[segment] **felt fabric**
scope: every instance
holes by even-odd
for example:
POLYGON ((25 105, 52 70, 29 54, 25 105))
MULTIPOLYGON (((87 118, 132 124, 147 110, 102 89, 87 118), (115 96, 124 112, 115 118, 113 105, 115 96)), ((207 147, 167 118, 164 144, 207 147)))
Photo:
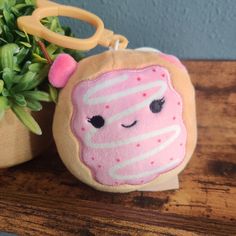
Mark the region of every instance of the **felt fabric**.
POLYGON ((83 81, 76 86, 72 95, 74 107, 74 113, 72 125, 72 129, 77 137, 81 145, 81 149, 80 158, 90 169, 96 181, 106 185, 137 184, 142 184, 147 183, 157 177, 162 173, 169 171, 179 165, 183 160, 185 155, 186 131, 182 117, 182 100, 178 93, 173 89, 168 71, 164 68, 156 65, 145 68, 136 70, 120 70, 108 72, 91 81, 83 81), (150 109, 150 105, 158 101, 158 112, 154 112, 150 109), (90 123, 94 118, 94 126, 90 123), (101 123, 103 126, 96 126, 101 123))
POLYGON ((59 154, 67 167, 75 176, 83 182, 101 191, 118 192, 127 192, 142 189, 153 189, 157 186, 177 176, 186 166, 191 157, 196 144, 196 119, 194 90, 187 72, 184 66, 169 59, 156 52, 143 52, 131 50, 120 50, 116 51, 109 51, 81 60, 59 96, 53 123, 53 132, 59 154), (124 72, 126 81, 122 83, 95 91, 89 90, 99 85, 103 86, 103 81, 115 81, 116 73, 118 77, 124 72), (148 153, 150 149, 156 151, 155 147, 160 147, 159 143, 166 143, 166 139, 170 140, 168 149, 164 146, 159 152, 160 161, 157 157, 157 153, 142 160, 138 159, 142 153, 138 148, 143 148, 144 153, 148 153), (160 112, 154 113, 149 109, 152 101, 161 99, 165 101, 160 112), (120 96, 105 101, 103 96, 115 94, 126 90, 130 93, 126 96, 120 96), (168 126, 172 127, 171 131, 165 134, 164 129, 159 142, 159 137, 153 138, 157 133, 150 133, 168 126), (97 115, 104 119, 104 123, 96 121, 101 127, 97 128, 93 125, 97 115), (135 107, 135 103, 144 105, 135 110, 127 114, 128 107, 135 107), (172 154, 176 162, 173 168, 164 164, 171 163, 172 154), (153 173, 145 174, 146 170, 152 172, 154 164, 159 164, 153 173), (103 149, 107 149, 105 156, 96 155, 103 149), (134 92, 133 88, 137 88, 139 84, 146 87, 134 92), (139 80, 137 76, 139 72, 146 80, 139 80), (162 86, 156 86, 158 81, 162 81, 162 86), (158 75, 163 70, 165 77, 158 75), (126 110, 126 114, 116 115, 126 110), (119 158, 118 151, 121 159, 115 159, 114 154, 119 158), (144 133, 152 136, 139 136, 144 133), (167 167, 164 171, 158 166, 167 167), (133 177, 139 173, 144 176, 133 177), (166 152, 166 156, 162 155, 162 151, 166 152), (128 159, 133 161, 127 165, 128 159), (156 83, 149 88, 150 83, 156 83), (94 155, 94 162, 92 157, 89 153, 94 155), (177 146, 182 151, 176 150, 177 146), (153 73, 157 75, 147 76, 153 73), (153 120, 158 121, 154 125, 153 120), (98 159, 95 161, 95 154, 98 159), (104 172, 98 169, 103 168, 104 172), (126 166, 121 166, 122 162, 126 166), (124 143, 119 141, 123 139, 124 143))
POLYGON ((52 119, 54 112, 54 105, 49 103, 44 105, 44 109, 39 112, 31 112, 31 115, 36 119, 40 126, 42 130, 44 135, 41 136, 37 135, 33 135, 18 119, 11 109, 8 109, 5 114, 0 123, 0 135, 1 139, 0 146, 1 153, 0 158, 0 168, 6 168, 17 165, 24 162, 28 161, 44 152, 50 146, 53 141, 52 134, 52 119))
POLYGON ((59 88, 63 88, 66 84, 72 74, 75 70, 77 66, 77 62, 68 54, 63 54, 65 53, 61 54, 55 59, 55 60, 50 69, 48 77, 49 79, 49 81, 54 87, 59 88))
POLYGON ((182 64, 178 58, 172 55, 166 54, 160 52, 160 57, 167 61, 168 61, 178 67, 184 70, 186 70, 185 66, 182 64))

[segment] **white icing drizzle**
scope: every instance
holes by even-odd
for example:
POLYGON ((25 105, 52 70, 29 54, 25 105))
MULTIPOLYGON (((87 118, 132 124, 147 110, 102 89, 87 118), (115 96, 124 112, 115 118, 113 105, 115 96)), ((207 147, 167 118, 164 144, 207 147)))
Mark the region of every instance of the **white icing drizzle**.
MULTIPOLYGON (((98 130, 93 127, 85 133, 85 142, 87 146, 96 149, 107 149, 114 148, 150 139, 165 134, 171 133, 172 135, 164 142, 155 147, 147 152, 135 157, 128 158, 128 160, 122 162, 115 165, 109 170, 109 174, 113 179, 122 180, 128 180, 148 176, 166 171, 168 169, 174 168, 181 160, 174 160, 164 166, 159 167, 152 170, 142 172, 137 174, 127 175, 121 175, 117 174, 118 171, 128 166, 138 162, 143 161, 158 153, 162 150, 168 147, 172 143, 176 140, 179 135, 181 130, 180 125, 176 124, 133 137, 109 142, 105 143, 95 143, 91 140, 98 130)), ((95 98, 91 98, 91 96, 100 91, 106 88, 109 88, 115 85, 120 83, 124 83, 129 77, 125 74, 112 79, 104 81, 89 89, 83 97, 83 102, 89 105, 104 104, 124 97, 156 87, 159 88, 152 96, 149 96, 139 103, 122 111, 115 114, 107 119, 106 120, 106 125, 109 125, 116 121, 121 119, 149 105, 152 100, 162 98, 164 94, 167 89, 167 84, 165 81, 159 80, 141 85, 131 88, 109 95, 100 96, 95 98)))
POLYGON ((179 125, 172 125, 174 126, 169 126, 168 128, 161 129, 161 131, 164 131, 164 129, 167 129, 162 133, 167 133, 167 130, 171 130, 175 133, 168 139, 157 147, 137 157, 137 156, 127 160, 112 167, 109 171, 110 176, 118 180, 129 180, 131 179, 145 177, 154 174, 166 171, 168 169, 173 168, 178 162, 179 164, 179 160, 174 160, 166 165, 152 170, 141 173, 130 175, 121 175, 117 174, 117 171, 130 165, 137 162, 142 161, 158 153, 165 148, 166 148, 178 137, 180 133, 180 129, 179 125))

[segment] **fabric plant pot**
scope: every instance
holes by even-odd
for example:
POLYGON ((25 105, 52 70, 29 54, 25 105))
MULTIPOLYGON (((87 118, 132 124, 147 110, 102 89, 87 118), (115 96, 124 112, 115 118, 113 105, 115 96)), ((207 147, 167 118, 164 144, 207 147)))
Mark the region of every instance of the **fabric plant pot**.
POLYGON ((8 110, 3 118, 0 122, 0 168, 5 168, 17 165, 25 162, 30 160, 40 154, 48 148, 52 142, 52 124, 54 109, 54 104, 44 104, 42 111, 33 113, 32 114, 39 124, 43 133, 40 137, 30 132, 18 119, 14 113, 10 110, 8 110))

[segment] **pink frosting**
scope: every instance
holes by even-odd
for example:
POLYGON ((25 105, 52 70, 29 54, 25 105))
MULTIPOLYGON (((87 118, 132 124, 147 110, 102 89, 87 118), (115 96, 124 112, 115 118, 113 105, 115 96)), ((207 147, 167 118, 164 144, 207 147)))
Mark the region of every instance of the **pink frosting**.
POLYGON ((138 184, 145 184, 156 178, 161 174, 169 171, 177 167, 183 160, 185 155, 186 131, 182 117, 182 100, 180 96, 172 87, 169 73, 165 68, 155 65, 143 69, 127 70, 128 69, 112 71, 101 75, 94 80, 88 80, 78 83, 75 87, 72 96, 74 111, 71 127, 81 146, 81 153, 77 155, 90 170, 95 180, 100 183, 105 185, 138 184), (157 113, 153 113, 149 107, 153 100, 165 100, 161 111, 157 113), (91 123, 91 118, 99 115, 103 117, 105 122, 103 127, 95 128, 91 123))

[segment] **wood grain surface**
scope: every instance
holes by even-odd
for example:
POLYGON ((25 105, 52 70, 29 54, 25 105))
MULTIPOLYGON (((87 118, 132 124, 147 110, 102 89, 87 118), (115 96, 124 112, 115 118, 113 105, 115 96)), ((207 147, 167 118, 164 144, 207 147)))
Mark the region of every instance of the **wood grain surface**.
POLYGON ((94 190, 78 181, 66 170, 53 147, 41 156, 30 162, 11 168, 0 171, 0 231, 15 233, 19 235, 31 235, 35 236, 54 235, 77 235, 88 236, 97 235, 101 236, 112 235, 201 235, 236 235, 236 62, 210 61, 186 61, 185 63, 190 73, 196 89, 196 95, 198 122, 198 143, 196 151, 188 166, 180 176, 180 189, 176 191, 156 192, 135 192, 127 194, 115 194, 99 192, 94 190))

